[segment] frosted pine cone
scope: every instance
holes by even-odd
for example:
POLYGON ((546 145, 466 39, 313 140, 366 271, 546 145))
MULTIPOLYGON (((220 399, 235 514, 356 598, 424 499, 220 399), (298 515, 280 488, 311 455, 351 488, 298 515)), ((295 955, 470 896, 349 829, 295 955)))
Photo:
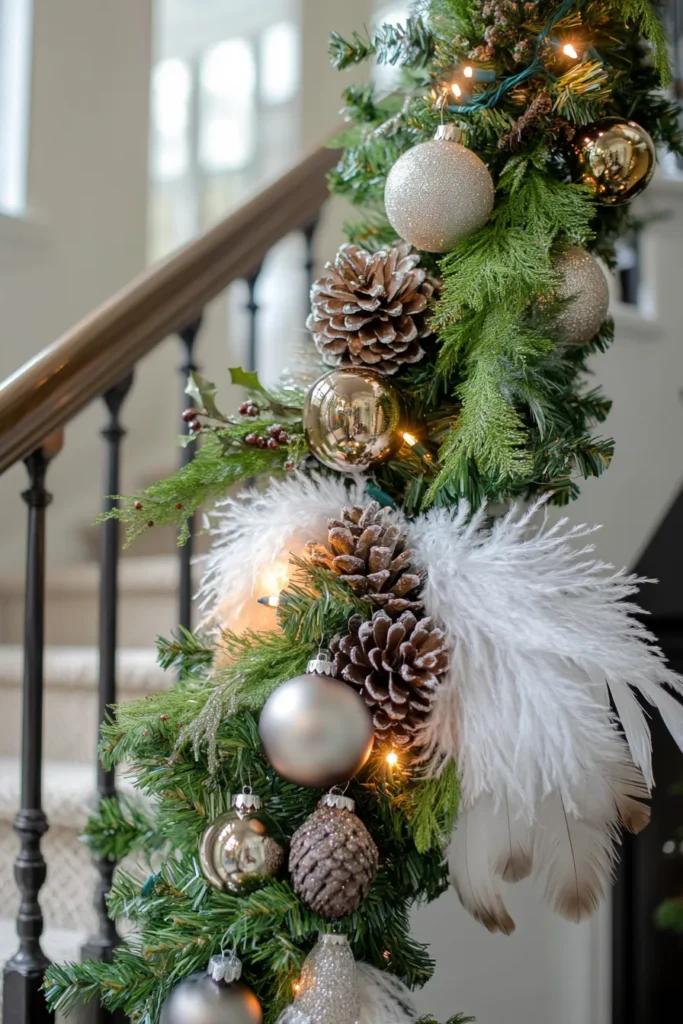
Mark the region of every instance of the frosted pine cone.
POLYGON ((325 806, 325 800, 340 801, 353 807, 352 801, 329 794, 291 838, 289 866, 294 891, 313 911, 328 919, 334 919, 352 914, 367 895, 376 872, 378 859, 378 850, 368 830, 351 809, 335 806, 325 806))
POLYGON ((306 553, 313 563, 324 567, 342 577, 358 596, 370 598, 374 603, 383 607, 392 616, 419 605, 415 593, 422 583, 421 574, 411 570, 412 551, 406 548, 406 537, 376 501, 365 507, 357 506, 342 509, 341 519, 328 521, 328 546, 317 544, 307 544, 306 553))
POLYGON ((411 252, 410 244, 403 242, 391 250, 371 253, 355 245, 342 245, 333 264, 326 264, 326 274, 314 283, 311 294, 312 310, 306 323, 325 362, 330 365, 350 364, 369 367, 392 376, 402 365, 420 362, 425 353, 419 341, 433 334, 427 323, 429 304, 440 284, 418 267, 420 256, 411 252))
POLYGON ((405 748, 414 745, 419 730, 430 710, 440 678, 448 668, 448 651, 444 634, 429 617, 418 620, 413 611, 404 612, 395 622, 382 610, 378 610, 370 621, 363 621, 360 616, 353 616, 348 623, 348 634, 333 641, 329 648, 334 657, 335 675, 357 688, 372 711, 375 731, 399 747, 405 748))

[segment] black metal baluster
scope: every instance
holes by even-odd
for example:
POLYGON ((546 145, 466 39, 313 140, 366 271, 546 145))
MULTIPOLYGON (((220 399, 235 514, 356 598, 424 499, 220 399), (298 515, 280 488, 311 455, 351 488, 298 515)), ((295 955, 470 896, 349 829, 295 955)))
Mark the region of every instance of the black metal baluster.
POLYGON ((44 972, 49 962, 41 947, 43 920, 39 899, 40 890, 46 880, 47 868, 41 850, 41 840, 49 826, 42 806, 42 752, 46 525, 46 509, 53 498, 44 485, 49 462, 60 450, 63 436, 58 431, 25 460, 31 486, 21 494, 28 507, 28 525, 25 606, 21 778, 20 809, 16 817, 14 828, 20 839, 20 850, 14 865, 14 875, 22 897, 16 921, 20 948, 4 967, 3 1024, 52 1024, 55 1016, 47 1008, 41 988, 44 972))
POLYGON ((306 286, 305 307, 307 314, 310 306, 310 292, 315 279, 315 255, 314 246, 315 236, 319 222, 320 216, 319 214, 302 229, 302 233, 305 244, 305 257, 304 266, 306 286))
MULTIPOLYGON (((101 534, 100 569, 98 721, 101 725, 117 697, 116 665, 118 610, 119 524, 114 518, 103 523, 101 534)), ((106 443, 105 496, 103 510, 107 512, 119 506, 115 496, 119 493, 120 445, 126 432, 120 423, 120 413, 133 381, 132 373, 105 393, 103 398, 109 413, 109 420, 101 432, 106 443)), ((108 860, 99 860, 96 865, 100 877, 96 887, 94 903, 98 918, 98 931, 90 937, 81 949, 81 957, 109 963, 120 940, 114 923, 107 913, 106 899, 111 887, 116 864, 108 860)), ((125 1021, 122 1014, 115 1014, 103 1009, 95 999, 81 1009, 81 1021, 85 1024, 108 1024, 125 1021)), ((106 770, 97 759, 97 790, 99 800, 116 796, 115 772, 106 770)))
POLYGON ((257 330, 258 312, 260 307, 256 299, 256 290, 262 267, 261 263, 254 272, 245 279, 248 291, 248 300, 245 307, 249 314, 249 324, 247 350, 246 368, 253 371, 257 369, 257 349, 258 343, 257 330))
MULTIPOLYGON (((192 629, 192 590, 191 567, 194 543, 194 516, 188 520, 189 536, 186 542, 179 550, 179 624, 188 630, 192 629)), ((189 374, 198 370, 193 359, 195 345, 202 323, 202 315, 178 332, 183 348, 183 361, 179 369, 182 379, 182 409, 188 408, 190 401, 185 391, 189 374)), ((181 448, 180 463, 181 468, 191 462, 194 456, 194 445, 181 448)), ((190 425, 182 420, 182 432, 186 434, 190 433, 190 425)))

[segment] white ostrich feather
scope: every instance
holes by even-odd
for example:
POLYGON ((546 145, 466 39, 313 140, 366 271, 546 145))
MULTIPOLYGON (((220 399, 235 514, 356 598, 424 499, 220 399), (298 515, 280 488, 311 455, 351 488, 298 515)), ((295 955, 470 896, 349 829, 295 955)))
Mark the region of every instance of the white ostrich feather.
POLYGON ((390 973, 381 971, 364 962, 357 962, 356 967, 357 982, 359 991, 361 1009, 359 1024, 411 1024, 419 1017, 410 990, 396 977, 390 973))
POLYGON ((620 714, 632 762, 641 770, 648 788, 652 785, 649 729, 631 690, 638 691, 659 710, 676 741, 683 749, 683 707, 662 686, 683 693, 683 680, 667 666, 651 635, 635 616, 639 610, 629 599, 643 580, 591 558, 593 546, 583 542, 595 529, 585 526, 568 527, 565 519, 549 527, 546 518, 534 526, 538 505, 526 511, 519 506, 488 528, 483 510, 472 516, 465 502, 454 512, 435 510, 407 525, 418 564, 428 572, 423 595, 427 613, 443 622, 452 652, 450 672, 441 685, 424 733, 432 772, 450 757, 457 761, 461 776, 464 808, 471 808, 483 795, 506 796, 530 823, 545 798, 558 794, 567 813, 580 814, 578 801, 586 775, 604 777, 624 763, 622 740, 608 701, 609 691, 620 714))
POLYGON ((211 552, 205 559, 205 569, 198 594, 205 625, 232 629, 246 606, 281 589, 286 581, 290 554, 302 554, 307 541, 321 542, 327 539, 327 518, 338 518, 341 508, 347 504, 364 503, 363 483, 354 482, 347 486, 341 477, 306 476, 294 474, 281 481, 273 481, 264 493, 251 489, 220 503, 210 517, 214 541, 211 552))

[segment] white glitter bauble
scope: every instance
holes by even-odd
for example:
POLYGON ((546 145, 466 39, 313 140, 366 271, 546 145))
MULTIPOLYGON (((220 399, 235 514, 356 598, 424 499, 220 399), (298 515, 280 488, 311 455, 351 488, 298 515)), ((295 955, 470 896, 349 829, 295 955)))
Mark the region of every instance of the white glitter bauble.
POLYGON ((561 340, 568 344, 581 345, 590 342, 599 331, 608 314, 609 304, 609 290, 606 278, 599 264, 589 252, 577 246, 565 246, 553 261, 553 269, 563 278, 555 296, 567 301, 555 320, 561 340))
POLYGON ((459 239, 483 227, 489 219, 494 204, 495 192, 493 181, 487 167, 477 155, 455 140, 461 133, 446 125, 434 139, 416 146, 402 154, 389 173, 385 190, 385 203, 388 219, 400 237, 423 251, 442 253, 452 250, 459 239))
POLYGON ((361 1011, 356 965, 347 937, 339 934, 321 934, 315 946, 304 962, 300 978, 295 988, 295 998, 293 1004, 285 1010, 278 1020, 278 1024, 357 1024, 361 1011))

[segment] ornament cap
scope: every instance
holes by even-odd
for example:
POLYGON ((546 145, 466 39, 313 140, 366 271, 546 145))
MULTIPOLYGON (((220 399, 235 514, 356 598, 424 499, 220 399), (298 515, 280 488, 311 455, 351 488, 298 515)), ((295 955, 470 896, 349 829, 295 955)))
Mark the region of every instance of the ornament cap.
POLYGON ((251 787, 245 787, 241 793, 233 795, 231 803, 233 808, 239 811, 258 811, 262 809, 262 801, 260 796, 252 792, 251 787))
POLYGON ((229 954, 222 953, 211 957, 207 969, 207 973, 215 982, 219 982, 223 981, 229 984, 239 981, 242 974, 242 963, 234 952, 229 954))
POLYGON ((355 811, 355 801, 339 792, 332 791, 325 794, 320 801, 320 805, 323 806, 353 812, 355 811))
POLYGON ((329 932, 325 933, 321 932, 319 935, 319 940, 323 945, 334 946, 348 946, 348 939, 346 935, 338 933, 333 933, 329 932))
POLYGON ((334 676, 334 661, 328 652, 319 652, 316 656, 309 661, 307 667, 307 673, 329 676, 334 676))
POLYGON ((442 124, 437 127, 434 138, 439 141, 446 141, 458 143, 461 143, 463 138, 463 131, 454 124, 442 124))

